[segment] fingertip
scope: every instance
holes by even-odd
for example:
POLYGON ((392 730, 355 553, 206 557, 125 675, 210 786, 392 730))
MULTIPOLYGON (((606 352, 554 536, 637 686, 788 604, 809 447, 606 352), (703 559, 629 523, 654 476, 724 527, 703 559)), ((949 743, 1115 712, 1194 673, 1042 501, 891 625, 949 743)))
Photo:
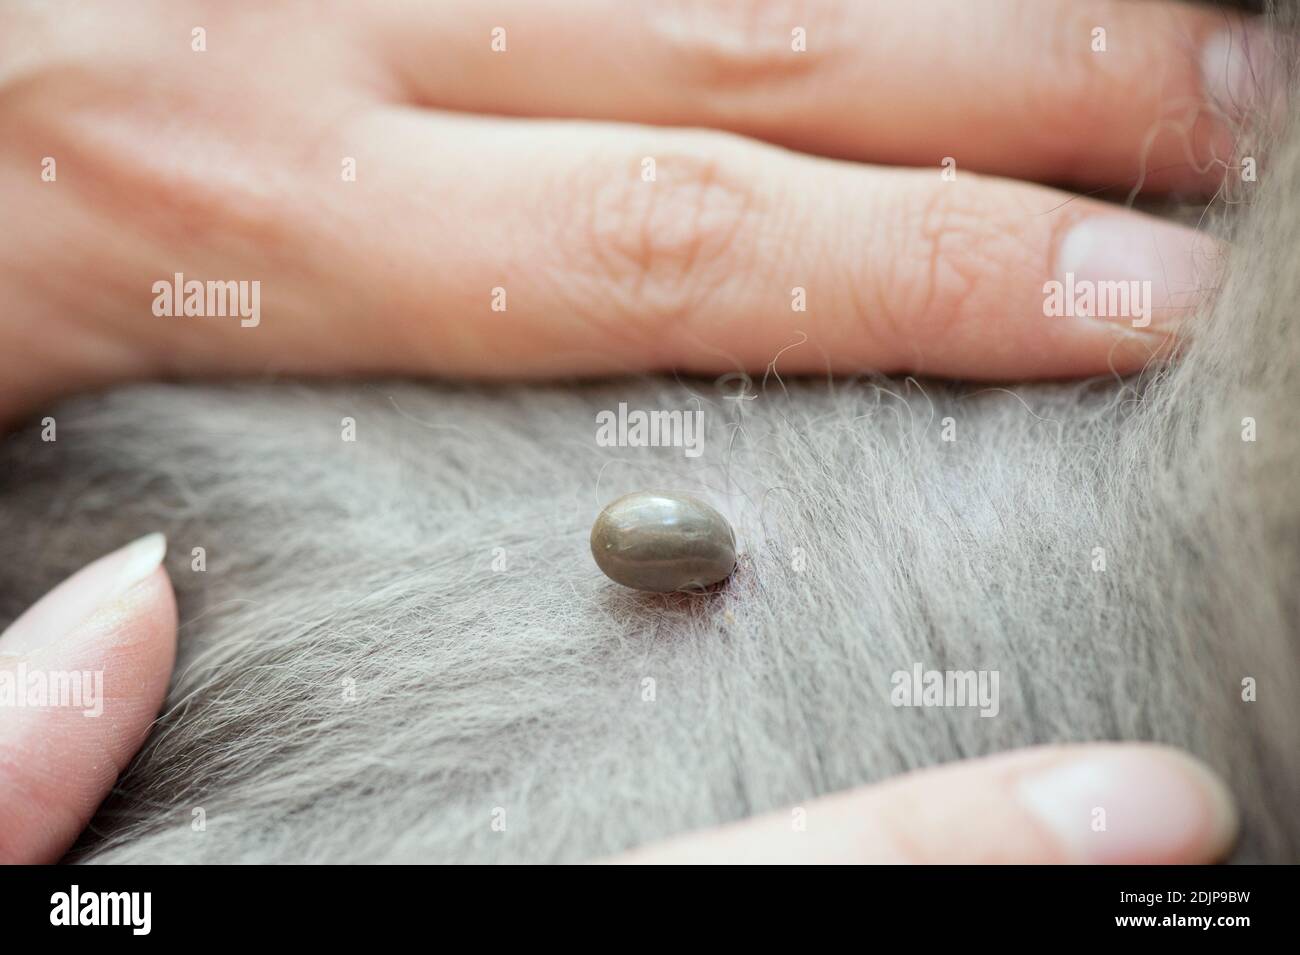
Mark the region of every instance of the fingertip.
POLYGON ((10 654, 27 654, 40 648, 60 643, 93 615, 102 612, 160 567, 166 552, 166 538, 161 533, 150 533, 90 563, 57 585, 27 610, 0 635, 0 651, 10 654))
POLYGON ((1153 759, 1166 760, 1168 772, 1175 777, 1182 777, 1181 785, 1200 803, 1200 815, 1204 818, 1203 838, 1188 845, 1186 861, 1190 863, 1219 861, 1227 857, 1236 845, 1241 829, 1241 820, 1235 799, 1225 779, 1204 761, 1182 750, 1164 745, 1149 744, 1141 748, 1149 749, 1153 759))
POLYGON ((0 730, 0 862, 46 862, 56 860, 74 840, 145 739, 165 697, 176 653, 177 607, 170 579, 161 564, 164 547, 160 539, 145 538, 87 567, 43 598, 0 642, 7 658, 3 674, 11 692, 2 695, 6 709, 0 730), (66 621, 81 615, 89 595, 104 599, 86 616, 65 629, 66 621))
POLYGON ((1227 245, 1209 233, 1151 215, 1097 206, 1064 221, 1052 239, 1051 273, 1042 288, 1042 317, 1050 325, 1046 333, 1074 363, 1073 374, 1128 374, 1140 371, 1151 361, 1173 355, 1193 328, 1196 317, 1212 304, 1224 274, 1227 245))
POLYGON ((1061 862, 1089 864, 1176 864, 1211 863, 1226 856, 1235 842, 1239 824, 1234 801, 1224 782, 1200 760, 1172 747, 1149 744, 1095 744, 1071 748, 1046 765, 1023 773, 1015 787, 1016 797, 1057 846, 1061 862))
POLYGON ((1128 212, 1107 212, 1085 216, 1067 230, 1056 250, 1056 279, 1060 288, 1059 307, 1066 317, 1107 322, 1136 329, 1171 329, 1204 302, 1208 293, 1218 284, 1223 248, 1217 240, 1202 231, 1155 217, 1128 212))
POLYGON ((1207 105, 1230 122, 1242 122, 1258 117, 1268 126, 1278 127, 1285 116, 1285 98, 1281 93, 1285 77, 1284 62, 1277 48, 1278 38, 1260 17, 1228 17, 1226 22, 1209 33, 1201 48, 1201 74, 1203 94, 1207 105))

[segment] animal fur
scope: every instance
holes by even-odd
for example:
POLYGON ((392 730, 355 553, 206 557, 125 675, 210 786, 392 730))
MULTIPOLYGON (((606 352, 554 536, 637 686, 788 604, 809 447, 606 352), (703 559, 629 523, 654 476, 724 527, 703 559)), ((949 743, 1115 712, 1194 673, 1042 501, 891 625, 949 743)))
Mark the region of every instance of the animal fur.
POLYGON ((1239 861, 1300 862, 1300 505, 1296 302, 1300 301, 1300 136, 1274 146, 1256 184, 1210 210, 1235 241, 1220 295, 1197 321, 1184 354, 1136 379, 996 388, 903 380, 658 380, 501 389, 409 382, 137 385, 56 408, 57 442, 41 442, 39 421, 0 442, 0 624, 92 557, 152 529, 166 531, 182 620, 174 684, 153 733, 72 856, 90 862, 576 861, 945 761, 1053 741, 1156 740, 1189 749, 1223 774, 1243 810, 1239 861), (660 597, 623 590, 598 574, 586 538, 598 509, 621 493, 651 486, 685 490, 711 501, 734 520, 743 556, 732 582, 708 597, 660 597), (646 409, 704 408, 704 453, 598 447, 595 416, 620 404, 646 409), (891 673, 923 668, 999 671, 1000 712, 891 706, 891 673), (356 442, 341 440, 342 418, 356 419, 356 442), (206 549, 206 571, 192 570, 195 547, 206 549), (1244 679, 1256 680, 1257 699, 1243 701, 1244 679), (1243 440, 1244 418, 1255 419, 1256 441, 1243 440))

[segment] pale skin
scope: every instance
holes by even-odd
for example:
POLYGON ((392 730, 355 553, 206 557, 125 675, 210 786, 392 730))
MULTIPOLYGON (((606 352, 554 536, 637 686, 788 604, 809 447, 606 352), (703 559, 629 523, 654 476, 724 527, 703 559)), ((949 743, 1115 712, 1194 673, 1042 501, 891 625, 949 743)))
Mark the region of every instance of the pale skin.
MULTIPOLYGON (((565 0, 226 3, 134 0, 70 5, 11 2, 0 9, 0 362, 0 427, 21 424, 70 394, 138 379, 229 376, 405 374, 495 380, 670 371, 706 375, 763 370, 779 355, 782 374, 884 372, 1007 380, 1119 374, 1169 354, 1214 278, 1219 249, 1210 237, 1070 190, 1212 195, 1234 162, 1230 124, 1248 90, 1236 51, 1263 37, 1239 17, 1174 2, 1075 0, 935 0, 931 3, 565 0), (260 321, 155 315, 153 285, 173 277, 260 282, 260 321), (1082 278, 1151 281, 1150 319, 1045 315, 1044 286, 1069 273, 1082 278)), ((1198 762, 1160 746, 1100 744, 1039 748, 928 770, 636 851, 617 861, 1209 862, 1223 857, 1236 835, 1228 791, 1198 762)), ((176 607, 157 539, 99 560, 51 592, 0 637, 0 665, 104 671, 106 698, 101 719, 60 708, 17 709, 0 717, 0 861, 57 861, 143 741, 163 701, 175 655, 176 607)))

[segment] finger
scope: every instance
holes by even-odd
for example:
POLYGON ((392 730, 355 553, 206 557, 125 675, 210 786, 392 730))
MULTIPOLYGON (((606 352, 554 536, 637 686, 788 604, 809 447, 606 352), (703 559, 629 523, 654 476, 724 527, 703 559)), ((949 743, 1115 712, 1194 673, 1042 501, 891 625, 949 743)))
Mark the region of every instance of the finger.
POLYGON ((89 565, 51 591, 0 635, 0 863, 47 863, 57 861, 75 839, 143 741, 165 695, 175 654, 176 610, 171 585, 161 563, 166 543, 155 533, 89 565))
MULTIPOLYGON (((414 372, 495 377, 583 375, 663 370, 708 374, 766 367, 780 354, 781 372, 900 372, 982 379, 1078 376, 1137 370, 1160 351, 1212 282, 1215 244, 1192 230, 1046 188, 964 174, 949 182, 936 174, 816 160, 724 134, 582 124, 450 119, 408 109, 378 114, 346 134, 360 171, 356 183, 324 193, 317 210, 334 228, 302 233, 315 266, 289 298, 313 304, 301 324, 268 321, 252 335, 225 327, 250 367, 277 354, 414 372), (1123 282, 1128 301, 1102 300, 1101 283, 1123 282), (1099 289, 1090 302, 1078 292, 1091 284, 1099 289)), ((149 328, 175 338, 164 353, 181 354, 188 338, 222 326, 162 322, 149 328)))
POLYGON ((441 108, 515 115, 584 117, 731 130, 810 152, 882 163, 937 166, 949 156, 962 168, 1034 180, 1129 188, 1140 180, 1152 188, 1213 188, 1223 177, 1223 154, 1230 151, 1222 109, 1239 107, 1251 63, 1268 53, 1262 31, 1248 32, 1239 16, 1179 2, 1115 2, 1111 0, 944 0, 902 5, 890 0, 793 4, 759 0, 630 4, 617 0, 541 4, 520 0, 486 4, 469 0, 435 6, 395 0, 372 12, 384 50, 414 99, 441 108))
POLYGON ((877 785, 820 798, 794 810, 762 816, 635 850, 610 861, 625 863, 712 863, 1131 864, 1210 863, 1225 856, 1236 838, 1237 820, 1232 798, 1220 780, 1201 763, 1173 749, 1145 744, 1095 744, 1079 746, 1038 748, 916 772, 877 785))

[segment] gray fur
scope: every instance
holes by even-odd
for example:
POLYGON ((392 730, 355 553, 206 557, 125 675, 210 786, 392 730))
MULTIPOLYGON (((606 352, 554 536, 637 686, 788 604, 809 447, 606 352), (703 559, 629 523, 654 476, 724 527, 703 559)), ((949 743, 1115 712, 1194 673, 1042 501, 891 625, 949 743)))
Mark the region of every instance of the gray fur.
POLYGON ((425 383, 141 385, 59 406, 57 443, 41 443, 37 423, 0 441, 0 622, 7 622, 67 573, 142 532, 165 530, 182 616, 180 653, 168 704, 146 746, 80 843, 76 857, 107 862, 582 860, 943 761, 1051 741, 1156 740, 1187 748, 1223 773, 1244 811, 1240 860, 1300 862, 1300 597, 1300 444, 1295 303, 1300 300, 1300 141, 1293 138, 1271 154, 1239 228, 1219 303, 1197 319, 1192 343, 1178 362, 1134 380, 994 388, 899 380, 753 381, 747 401, 728 398, 745 382, 647 380, 579 386, 480 388, 425 383), (599 575, 586 544, 592 518, 618 494, 645 487, 677 488, 706 498, 734 521, 744 557, 732 583, 707 598, 663 597, 625 591, 599 575), (704 454, 597 447, 595 413, 616 407, 691 409, 704 407, 704 454), (1000 713, 890 705, 891 673, 924 667, 1000 671, 1000 713), (356 419, 357 441, 340 440, 342 418, 356 419), (191 571, 191 548, 202 546, 208 570, 191 571), (1258 681, 1258 701, 1242 701, 1244 677, 1258 681), (1243 417, 1257 421, 1258 440, 1242 441, 1243 417), (943 418, 953 417, 956 441, 942 441, 943 418))

